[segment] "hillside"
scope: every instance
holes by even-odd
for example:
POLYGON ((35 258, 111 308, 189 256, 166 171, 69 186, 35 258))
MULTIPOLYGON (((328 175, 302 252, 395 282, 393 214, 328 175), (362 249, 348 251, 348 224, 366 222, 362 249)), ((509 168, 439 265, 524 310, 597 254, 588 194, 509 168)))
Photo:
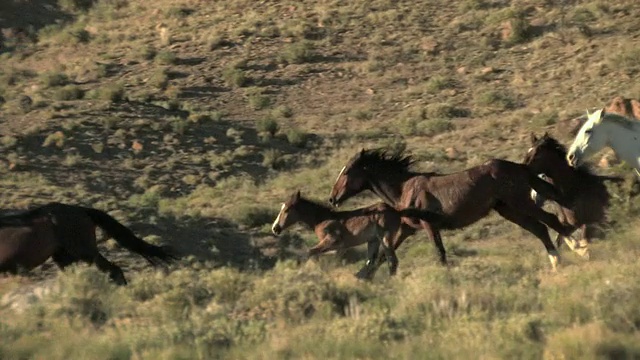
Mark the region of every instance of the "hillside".
MULTIPOLYGON (((0 358, 377 358, 383 356, 394 358, 632 358, 640 356, 637 341, 640 314, 634 305, 640 291, 633 275, 638 274, 637 199, 628 196, 629 184, 614 187, 610 219, 587 262, 563 248, 563 267, 553 274, 540 241, 494 214, 463 230, 442 233, 453 264, 447 270, 436 264, 437 254, 423 233, 413 237, 399 250, 400 271, 393 279, 382 270, 371 284, 357 281, 352 276, 363 260, 363 248, 339 260, 332 254, 315 261, 300 261, 301 254, 317 240, 311 231, 296 226, 277 239, 269 231, 280 205, 295 190, 325 203, 340 167, 362 147, 407 148, 423 171, 455 172, 496 157, 521 162, 529 146, 529 133, 548 131, 568 145, 567 123, 587 109, 604 106, 615 96, 640 99, 640 86, 634 80, 640 70, 640 9, 633 0, 554 1, 536 0, 293 1, 117 0, 4 0, 0 5, 0 193, 2 208, 25 208, 54 200, 104 209, 152 243, 171 244, 185 257, 167 273, 155 271, 108 239, 101 246, 104 255, 122 266, 132 285, 116 289, 94 268, 79 266, 62 274, 50 262, 24 276, 0 278, 0 295, 6 294, 0 308, 0 358), (14 293, 19 286, 38 294, 26 312, 14 293)), ((633 177, 627 166, 616 165, 596 172, 633 177)), ((359 196, 347 206, 371 204, 374 196, 359 196)))

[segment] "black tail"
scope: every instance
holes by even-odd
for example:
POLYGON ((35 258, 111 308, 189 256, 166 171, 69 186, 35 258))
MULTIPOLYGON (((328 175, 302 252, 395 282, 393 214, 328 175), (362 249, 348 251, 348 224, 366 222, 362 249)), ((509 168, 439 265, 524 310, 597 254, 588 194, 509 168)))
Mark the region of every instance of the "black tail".
POLYGON ((447 220, 445 215, 443 214, 428 210, 424 210, 416 208, 406 208, 398 211, 401 216, 410 218, 419 219, 427 222, 431 225, 435 227, 440 228, 446 227, 447 220))
POLYGON ((534 174, 530 174, 529 181, 529 185, 543 197, 550 200, 554 201, 563 207, 567 208, 571 208, 573 204, 553 185, 534 174))
POLYGON ((167 247, 150 244, 139 238, 129 229, 108 214, 100 210, 84 207, 80 207, 94 222, 110 236, 114 238, 118 243, 129 250, 142 256, 153 265, 158 265, 157 260, 168 263, 177 258, 171 253, 167 247))

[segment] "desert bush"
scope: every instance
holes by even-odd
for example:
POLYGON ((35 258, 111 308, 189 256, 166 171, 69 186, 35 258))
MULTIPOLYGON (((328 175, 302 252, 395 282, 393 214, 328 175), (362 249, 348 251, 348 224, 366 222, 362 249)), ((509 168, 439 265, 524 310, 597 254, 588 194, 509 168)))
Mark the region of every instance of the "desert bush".
POLYGON ((125 93, 124 86, 118 83, 114 83, 100 88, 91 90, 86 93, 86 97, 92 99, 96 99, 105 100, 113 102, 119 102, 125 100, 125 93))
POLYGON ((256 128, 257 126, 257 131, 260 133, 266 133, 270 136, 273 137, 278 132, 279 128, 279 126, 277 120, 270 116, 266 116, 257 121, 256 128))
POLYGON ((176 64, 178 59, 176 55, 173 52, 169 51, 159 51, 155 56, 155 60, 158 64, 163 65, 172 65, 176 64))
POLYGON ((224 80, 228 86, 242 87, 246 86, 249 80, 246 76, 243 70, 232 66, 227 66, 223 71, 222 76, 224 80))
POLYGON ((66 10, 74 12, 85 12, 91 9, 91 8, 97 0, 57 0, 60 7, 66 10))
POLYGON ((57 72, 51 73, 46 73, 41 76, 41 81, 44 87, 54 87, 67 85, 69 83, 69 79, 66 74, 57 72))
POLYGON ((490 90, 486 91, 482 91, 476 94, 474 98, 475 102, 479 105, 500 110, 508 110, 516 108, 517 102, 515 98, 511 95, 506 92, 497 90, 490 90))
POLYGON ((292 64, 299 64, 312 61, 315 56, 315 52, 314 47, 312 43, 308 41, 301 41, 299 42, 293 43, 286 46, 281 52, 279 56, 279 61, 283 63, 292 64))
POLYGON ((80 87, 73 85, 68 85, 57 89, 53 94, 53 98, 56 100, 61 101, 76 100, 84 98, 84 91, 80 87))
POLYGON ((166 89, 169 83, 169 78, 167 70, 163 68, 163 69, 156 70, 148 80, 148 84, 154 87, 162 90, 166 89))
POLYGON ((303 132, 295 128, 290 128, 286 133, 287 141, 292 145, 299 148, 303 148, 306 146, 308 138, 307 136, 308 135, 303 132))
POLYGON ((283 167, 285 163, 282 152, 276 149, 268 149, 263 152, 263 157, 262 166, 268 167, 272 169, 277 170, 283 167))
POLYGON ((275 108, 271 111, 271 115, 276 118, 289 118, 293 116, 293 111, 289 106, 285 105, 280 105, 275 108))

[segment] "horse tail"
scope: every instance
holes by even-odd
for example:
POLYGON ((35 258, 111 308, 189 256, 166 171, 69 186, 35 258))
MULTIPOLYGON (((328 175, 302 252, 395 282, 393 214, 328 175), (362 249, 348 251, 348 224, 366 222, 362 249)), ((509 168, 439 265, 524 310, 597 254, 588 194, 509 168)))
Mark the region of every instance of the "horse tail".
POLYGON ((178 258, 165 246, 157 246, 146 242, 135 235, 131 230, 103 211, 86 207, 79 207, 89 216, 96 225, 102 229, 119 244, 129 250, 142 256, 154 266, 158 265, 157 261, 168 263, 178 258))
POLYGON ((571 202, 552 184, 540 178, 538 175, 531 173, 529 176, 529 183, 530 187, 534 190, 540 195, 545 198, 554 201, 563 207, 567 208, 571 208, 572 206, 571 202))
POLYGON ((447 220, 444 214, 432 211, 415 208, 407 208, 397 211, 403 217, 405 217, 422 220, 427 222, 433 226, 437 227, 441 227, 445 226, 447 220))

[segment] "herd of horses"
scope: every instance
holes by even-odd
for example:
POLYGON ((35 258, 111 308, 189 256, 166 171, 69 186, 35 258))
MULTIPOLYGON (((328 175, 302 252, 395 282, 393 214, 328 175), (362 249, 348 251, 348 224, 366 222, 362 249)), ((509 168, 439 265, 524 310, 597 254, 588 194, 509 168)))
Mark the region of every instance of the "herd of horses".
MULTIPOLYGON (((407 238, 420 230, 425 230, 437 249, 441 264, 447 264, 447 257, 440 231, 463 228, 485 217, 493 210, 507 220, 518 225, 542 241, 554 270, 559 262, 558 247, 565 241, 571 249, 586 257, 594 226, 603 221, 610 200, 604 181, 621 181, 621 178, 596 175, 590 171, 584 161, 604 147, 611 147, 619 157, 635 167, 638 173, 640 166, 640 122, 602 109, 588 115, 568 151, 564 146, 546 133, 539 138, 532 134, 531 146, 521 164, 497 158, 453 174, 413 171, 415 159, 401 152, 391 153, 382 149, 363 149, 352 157, 341 170, 333 186, 327 205, 307 199, 298 190, 283 204, 272 226, 272 231, 276 236, 293 224, 302 223, 313 229, 320 242, 307 252, 311 257, 332 250, 342 251, 347 248, 367 243, 366 265, 355 275, 362 279, 371 279, 379 267, 387 261, 390 275, 396 274, 399 262, 395 251, 407 238), (370 206, 348 211, 338 211, 333 209, 368 189, 383 201, 370 206), (552 200, 557 208, 556 215, 545 211, 541 206, 545 200, 552 200), (550 239, 548 227, 558 233, 555 243, 550 239), (582 237, 576 241, 572 233, 581 229, 582 237)), ((93 208, 59 203, 52 203, 25 211, 4 213, 0 218, 0 272, 16 273, 35 268, 51 258, 61 270, 75 262, 94 264, 117 284, 125 285, 127 281, 121 269, 101 255, 97 248, 96 227, 100 228, 125 248, 144 257, 154 266, 169 263, 178 258, 170 248, 147 243, 107 213, 93 208)))
POLYGON ((407 238, 419 230, 424 230, 434 243, 442 264, 447 264, 446 251, 440 234, 441 230, 463 228, 485 217, 494 209, 502 217, 526 230, 542 241, 554 271, 559 263, 558 247, 565 241, 572 250, 585 257, 589 257, 588 244, 593 234, 593 227, 604 220, 609 201, 609 195, 604 181, 621 182, 623 178, 595 175, 584 161, 608 145, 622 159, 640 170, 640 122, 602 109, 593 113, 588 113, 569 150, 546 133, 540 139, 532 133, 531 144, 522 164, 495 158, 480 165, 450 174, 416 172, 411 168, 415 161, 411 156, 378 149, 361 151, 352 157, 341 170, 333 186, 329 199, 331 206, 336 207, 368 189, 383 201, 372 206, 350 211, 333 211, 328 207, 304 198, 297 191, 284 203, 272 227, 273 233, 277 235, 290 225, 301 222, 313 228, 321 243, 310 250, 309 256, 335 249, 342 249, 364 243, 368 244, 366 264, 356 275, 368 280, 387 259, 391 276, 397 271, 398 261, 395 251, 407 238), (557 215, 545 211, 541 206, 546 199, 554 201, 558 208, 557 215), (551 240, 547 226, 558 233, 555 243, 551 240), (573 238, 573 233, 580 228, 582 235, 578 241, 573 238), (401 226, 396 226, 399 217, 401 226))

